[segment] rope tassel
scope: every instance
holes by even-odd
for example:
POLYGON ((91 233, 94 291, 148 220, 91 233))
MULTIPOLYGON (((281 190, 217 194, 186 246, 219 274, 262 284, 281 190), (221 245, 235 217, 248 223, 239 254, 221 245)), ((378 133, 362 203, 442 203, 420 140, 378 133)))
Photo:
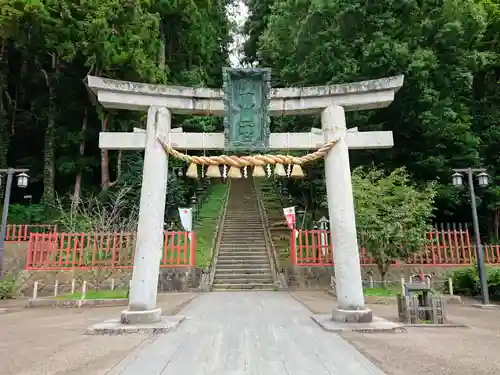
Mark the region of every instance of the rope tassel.
POLYGON ((281 177, 285 177, 287 175, 285 170, 283 164, 278 163, 275 165, 274 174, 281 177))
POLYGON ((218 165, 209 165, 205 174, 206 177, 209 178, 220 178, 222 177, 220 171, 220 170, 218 165))
POLYGON ((293 178, 302 178, 305 176, 302 168, 301 165, 297 164, 294 164, 290 176, 293 178))
POLYGON ((242 178, 242 174, 240 168, 231 166, 228 173, 228 178, 236 179, 240 179, 242 178))
POLYGON ((266 177, 266 173, 263 167, 264 166, 255 166, 253 170, 252 176, 255 177, 259 178, 262 177, 266 177))
POLYGON ((197 164, 191 163, 186 173, 186 176, 190 178, 197 179, 198 177, 198 171, 197 164))

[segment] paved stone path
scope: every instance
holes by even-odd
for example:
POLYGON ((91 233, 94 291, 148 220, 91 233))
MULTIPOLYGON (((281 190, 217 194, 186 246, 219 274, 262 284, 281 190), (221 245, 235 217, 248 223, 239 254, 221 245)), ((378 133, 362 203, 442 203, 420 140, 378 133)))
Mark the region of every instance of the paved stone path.
POLYGON ((193 302, 182 312, 187 318, 175 331, 146 340, 108 373, 110 375, 178 375, 182 374, 197 375, 237 375, 242 374, 265 375, 386 375, 339 336, 332 333, 325 332, 310 319, 311 313, 291 296, 287 293, 273 292, 213 292, 202 295, 193 302))

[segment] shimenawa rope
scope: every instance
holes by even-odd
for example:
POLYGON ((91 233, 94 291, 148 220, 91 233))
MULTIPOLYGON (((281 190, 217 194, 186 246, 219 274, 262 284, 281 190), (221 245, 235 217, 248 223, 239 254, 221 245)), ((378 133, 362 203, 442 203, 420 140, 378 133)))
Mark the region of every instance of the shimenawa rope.
MULTIPOLYGON (((181 153, 170 146, 158 138, 158 142, 162 145, 166 153, 180 160, 191 163, 185 175, 192 178, 198 178, 198 170, 197 165, 208 166, 206 173, 202 168, 202 174, 209 178, 218 178, 222 177, 237 178, 242 178, 241 169, 247 167, 254 166, 252 177, 265 177, 266 175, 263 166, 266 165, 269 171, 269 165, 275 165, 274 174, 280 176, 288 176, 283 167, 284 164, 293 165, 289 174, 291 177, 300 178, 305 176, 300 165, 325 157, 328 151, 340 140, 342 136, 340 136, 327 143, 318 150, 312 153, 299 157, 288 155, 261 154, 248 156, 225 155, 213 156, 193 156, 181 153), (220 174, 219 165, 224 165, 223 174, 220 174), (227 173, 227 164, 231 167, 227 173)), ((246 171, 244 172, 245 178, 247 177, 246 171)))
POLYGON ((158 138, 158 141, 167 153, 177 159, 190 163, 200 165, 228 165, 233 167, 240 168, 247 166, 262 166, 268 164, 290 164, 301 165, 305 163, 317 160, 325 157, 327 153, 340 139, 340 136, 328 142, 318 150, 312 153, 303 156, 297 157, 289 155, 273 154, 261 154, 246 156, 227 155, 211 156, 195 156, 184 154, 176 150, 158 138))

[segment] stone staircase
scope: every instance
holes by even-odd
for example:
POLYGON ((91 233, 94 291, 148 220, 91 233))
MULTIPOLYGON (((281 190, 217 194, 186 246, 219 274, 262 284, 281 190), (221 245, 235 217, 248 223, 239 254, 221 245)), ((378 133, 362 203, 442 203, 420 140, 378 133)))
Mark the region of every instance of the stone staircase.
POLYGON ((268 254, 266 248, 266 240, 253 179, 242 179, 240 180, 230 180, 231 184, 222 233, 212 290, 229 290, 240 289, 244 290, 255 289, 274 290, 275 287, 268 254))

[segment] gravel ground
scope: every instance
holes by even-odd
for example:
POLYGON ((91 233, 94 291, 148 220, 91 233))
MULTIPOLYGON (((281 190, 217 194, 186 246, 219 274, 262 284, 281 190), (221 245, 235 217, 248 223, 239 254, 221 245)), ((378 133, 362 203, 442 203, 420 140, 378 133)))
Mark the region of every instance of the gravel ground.
MULTIPOLYGON (((101 307, 103 308, 63 309, 25 309, 4 314, 0 314, 0 375, 103 375, 123 358, 143 342, 148 339, 147 335, 138 334, 119 336, 87 336, 82 334, 88 326, 98 322, 119 317, 120 312, 125 307, 101 307)), ((165 315, 174 315, 197 295, 189 293, 159 295, 158 306, 162 308, 165 315)), ((16 304, 12 302, 3 304, 6 307, 12 307, 16 304)))
MULTIPOLYGON (((491 375, 500 373, 500 310, 480 310, 464 303, 464 305, 449 305, 447 310, 448 320, 454 323, 465 324, 469 328, 407 328, 407 333, 397 334, 385 333, 367 334, 348 332, 341 335, 375 363, 389 375, 418 375, 423 373, 433 375, 491 375)), ((323 292, 310 291, 291 293, 294 297, 305 305, 314 313, 330 313, 334 305, 334 298, 323 292)), ((392 320, 397 317, 397 305, 367 305, 376 315, 392 320)))

